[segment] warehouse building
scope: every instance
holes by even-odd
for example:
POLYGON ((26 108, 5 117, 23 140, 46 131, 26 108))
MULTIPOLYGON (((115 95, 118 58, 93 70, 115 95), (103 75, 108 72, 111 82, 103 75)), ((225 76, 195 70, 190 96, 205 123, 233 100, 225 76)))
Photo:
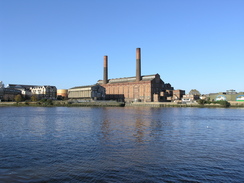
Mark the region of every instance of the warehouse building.
POLYGON ((105 88, 97 84, 94 85, 85 86, 81 86, 75 87, 69 89, 68 92, 68 98, 71 99, 76 99, 93 100, 104 100, 105 98, 105 88))

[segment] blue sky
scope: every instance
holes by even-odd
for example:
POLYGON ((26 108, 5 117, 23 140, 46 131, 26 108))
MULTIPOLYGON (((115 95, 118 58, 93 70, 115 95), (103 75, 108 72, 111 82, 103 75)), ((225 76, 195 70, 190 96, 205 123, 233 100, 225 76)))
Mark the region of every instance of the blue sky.
POLYGON ((95 84, 98 80, 103 78, 103 56, 108 54, 109 68, 109 78, 118 78, 135 76, 136 47, 141 47, 142 63, 142 75, 159 74, 164 82, 169 83, 176 89, 184 89, 187 93, 192 89, 197 89, 203 94, 223 91, 234 88, 237 92, 244 91, 243 71, 244 67, 244 0, 238 0, 122 0, 6 0, 0 0, 0 80, 6 84, 21 84, 54 85, 59 89, 66 89, 76 86, 95 84))

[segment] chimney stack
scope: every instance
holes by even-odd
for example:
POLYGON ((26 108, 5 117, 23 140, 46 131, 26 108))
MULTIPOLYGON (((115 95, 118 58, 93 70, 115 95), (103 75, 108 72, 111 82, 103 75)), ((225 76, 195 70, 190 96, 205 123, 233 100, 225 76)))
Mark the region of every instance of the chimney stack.
POLYGON ((142 49, 138 48, 136 50, 136 80, 137 82, 141 80, 141 50, 142 49))
POLYGON ((107 84, 108 80, 108 66, 107 68, 108 64, 108 56, 104 56, 104 73, 103 80, 103 84, 107 84))

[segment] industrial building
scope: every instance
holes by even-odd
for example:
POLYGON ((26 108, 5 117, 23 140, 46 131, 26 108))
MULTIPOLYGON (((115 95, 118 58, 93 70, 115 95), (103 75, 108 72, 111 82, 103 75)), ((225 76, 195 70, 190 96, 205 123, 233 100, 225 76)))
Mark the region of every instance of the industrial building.
POLYGON ((137 47, 136 52, 136 76, 132 77, 128 77, 112 79, 108 79, 108 56, 104 56, 103 63, 104 63, 103 72, 103 80, 98 80, 96 85, 81 86, 70 88, 68 91, 68 99, 74 99, 82 101, 83 100, 113 100, 129 102, 169 102, 175 100, 180 100, 183 95, 185 94, 185 90, 176 90, 168 83, 164 83, 161 78, 159 74, 145 75, 141 75, 141 49, 137 47))
POLYGON ((105 98, 105 88, 97 84, 94 85, 85 86, 81 86, 75 87, 69 89, 68 92, 68 98, 71 99, 76 99, 93 100, 104 100, 105 98))
MULTIPOLYGON (((108 79, 108 56, 104 56, 104 67, 103 80, 99 80, 97 83, 106 89, 106 99, 119 100, 119 101, 123 100, 127 102, 139 101, 146 102, 163 102, 172 100, 173 92, 174 88, 168 83, 164 83, 161 78, 159 74, 147 75, 141 75, 141 49, 137 47, 136 52, 136 77, 129 77, 113 79, 108 79)), ((178 91, 176 95, 182 96, 182 91, 178 91)))
POLYGON ((57 89, 57 99, 68 99, 68 90, 66 89, 57 89))

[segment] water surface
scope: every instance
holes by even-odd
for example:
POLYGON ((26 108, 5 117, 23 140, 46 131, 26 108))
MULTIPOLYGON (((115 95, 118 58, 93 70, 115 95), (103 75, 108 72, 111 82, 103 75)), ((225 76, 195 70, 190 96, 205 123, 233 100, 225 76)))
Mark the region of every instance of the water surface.
POLYGON ((243 153, 244 147, 244 109, 179 108, 154 108, 132 107, 116 108, 62 107, 0 107, 0 182, 244 182, 244 157, 243 153))

